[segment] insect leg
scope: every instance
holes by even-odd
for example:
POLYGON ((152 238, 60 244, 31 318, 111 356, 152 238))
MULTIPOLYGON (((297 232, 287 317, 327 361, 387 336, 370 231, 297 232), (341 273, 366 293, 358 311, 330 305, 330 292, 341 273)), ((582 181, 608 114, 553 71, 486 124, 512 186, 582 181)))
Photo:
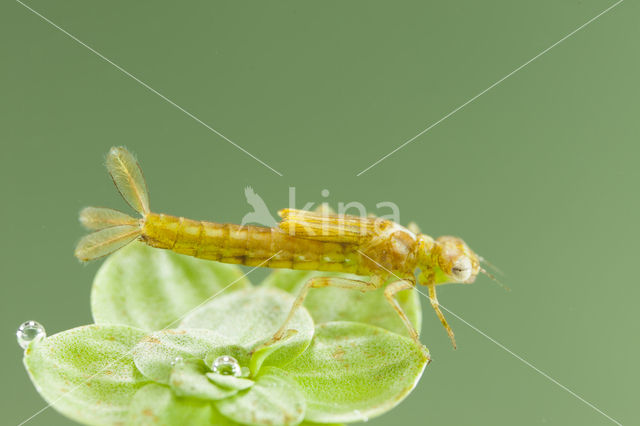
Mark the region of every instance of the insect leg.
POLYGON ((414 288, 414 283, 408 280, 400 280, 388 284, 384 291, 384 294, 387 300, 403 321, 408 330, 410 336, 415 342, 421 346, 418 333, 415 328, 398 302, 395 297, 396 293, 403 290, 414 288))
POLYGON ((319 288, 332 286, 347 289, 358 290, 365 292, 379 288, 382 281, 373 277, 371 281, 365 281, 350 279, 339 277, 315 277, 308 280, 299 292, 285 321, 269 342, 270 344, 279 340, 284 336, 287 330, 287 325, 292 319, 296 311, 303 303, 307 295, 310 288, 319 288))
POLYGON ((435 286, 434 284, 427 284, 429 293, 429 297, 432 307, 435 311, 442 324, 446 330, 452 342, 454 349, 456 348, 456 343, 453 331, 447 322, 444 316, 439 307, 439 304, 437 298, 435 286))

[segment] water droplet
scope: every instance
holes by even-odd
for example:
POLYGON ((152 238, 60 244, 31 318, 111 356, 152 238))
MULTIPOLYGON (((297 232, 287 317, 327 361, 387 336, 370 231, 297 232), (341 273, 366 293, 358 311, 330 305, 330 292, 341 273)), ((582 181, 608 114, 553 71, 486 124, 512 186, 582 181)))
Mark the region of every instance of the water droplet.
POLYGON ((183 357, 179 356, 178 356, 174 358, 175 359, 171 361, 171 365, 174 366, 180 365, 184 364, 184 360, 183 357))
POLYGON ((37 342, 41 340, 46 337, 46 333, 44 327, 40 323, 30 320, 32 321, 27 321, 20 325, 16 333, 18 343, 24 350, 28 347, 31 342, 37 342))
POLYGON ((215 359, 212 366, 212 372, 223 375, 232 375, 238 377, 242 375, 242 370, 237 360, 231 356, 225 355, 226 356, 221 356, 215 359))

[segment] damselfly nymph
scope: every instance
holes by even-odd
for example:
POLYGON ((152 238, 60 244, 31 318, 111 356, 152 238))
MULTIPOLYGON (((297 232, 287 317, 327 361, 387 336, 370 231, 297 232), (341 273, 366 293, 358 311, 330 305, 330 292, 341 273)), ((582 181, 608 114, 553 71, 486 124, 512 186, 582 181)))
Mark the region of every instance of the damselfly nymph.
POLYGON ((151 246, 214 261, 252 266, 338 272, 354 274, 362 278, 356 279, 336 276, 311 278, 301 289, 282 327, 274 334, 273 340, 281 339, 287 332, 287 325, 311 288, 332 286, 366 292, 386 285, 384 295, 406 326, 411 337, 419 344, 418 334, 395 297, 399 291, 411 289, 418 283, 427 287, 432 306, 455 346, 454 335, 439 307, 436 295, 436 286, 447 283, 473 283, 479 272, 485 272, 480 265, 480 258, 460 238, 448 236, 434 238, 385 219, 332 214, 325 211, 309 211, 286 209, 279 212, 282 219, 277 228, 199 221, 163 214, 154 213, 150 210, 148 192, 141 169, 132 154, 122 147, 113 147, 108 154, 106 164, 116 186, 123 197, 142 217, 135 218, 113 209, 90 207, 81 210, 80 220, 85 227, 94 231, 79 242, 74 255, 85 262, 113 252, 135 240, 139 240, 151 246))

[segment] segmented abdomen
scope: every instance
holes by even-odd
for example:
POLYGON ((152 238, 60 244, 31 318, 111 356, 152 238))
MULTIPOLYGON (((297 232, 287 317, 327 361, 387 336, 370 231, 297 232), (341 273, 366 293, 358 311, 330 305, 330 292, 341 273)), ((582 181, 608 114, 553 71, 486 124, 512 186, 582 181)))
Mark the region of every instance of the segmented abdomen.
POLYGON ((293 237, 277 228, 270 228, 248 225, 244 226, 192 220, 181 217, 151 213, 146 216, 141 238, 149 245, 200 258, 228 263, 280 268, 358 273, 361 259, 356 247, 351 245, 325 242, 293 237))

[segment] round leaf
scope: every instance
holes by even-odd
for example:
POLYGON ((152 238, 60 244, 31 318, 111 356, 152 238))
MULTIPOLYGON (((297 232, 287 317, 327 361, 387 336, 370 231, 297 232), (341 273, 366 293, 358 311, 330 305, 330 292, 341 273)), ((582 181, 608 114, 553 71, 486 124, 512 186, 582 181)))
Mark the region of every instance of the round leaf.
MULTIPOLYGON (((335 321, 350 321, 371 324, 405 336, 409 336, 407 329, 395 310, 390 305, 384 295, 384 288, 364 293, 359 291, 330 287, 310 289, 304 303, 316 324, 335 321)), ((295 296, 306 281, 315 276, 346 276, 358 279, 363 279, 357 276, 327 272, 317 272, 286 270, 278 270, 270 274, 261 285, 283 289, 295 296)), ((418 332, 420 332, 422 321, 421 305, 418 293, 414 290, 405 290, 396 294, 396 298, 418 332)))
POLYGON ((341 322, 332 322, 317 326, 312 344, 304 354, 287 366, 287 370, 299 384, 307 402, 306 420, 318 422, 350 422, 361 421, 381 414, 391 409, 407 396, 417 383, 422 374, 427 363, 427 356, 422 347, 416 344, 410 339, 377 327, 359 323, 341 322))
POLYGON ((227 375, 218 374, 218 373, 209 372, 205 374, 211 382, 224 389, 238 390, 243 390, 253 386, 254 382, 249 379, 227 375))
POLYGON ((199 259, 174 253, 170 251, 152 248, 142 243, 134 242, 110 256, 99 269, 94 281, 91 298, 93 316, 96 323, 130 325, 144 330, 153 331, 176 325, 184 315, 232 283, 226 292, 251 286, 237 266, 199 259))
POLYGON ((144 337, 133 349, 133 358, 136 366, 140 372, 150 379, 159 383, 168 384, 173 367, 172 363, 179 357, 186 361, 193 360, 204 360, 209 354, 217 352, 235 352, 226 354, 238 357, 238 348, 229 348, 229 340, 210 330, 202 329, 184 329, 182 330, 164 330, 156 332, 144 337))
POLYGON ((29 346, 25 352, 24 363, 31 378, 39 393, 57 410, 78 422, 95 425, 106 425, 124 421, 131 398, 148 380, 137 371, 132 358, 131 350, 138 340, 144 336, 144 332, 127 326, 111 326, 89 325, 61 332, 29 346))
MULTIPOLYGON (((176 364, 172 370, 170 376, 169 383, 174 393, 179 396, 200 398, 206 400, 215 400, 228 397, 237 393, 239 389, 234 389, 219 386, 207 378, 209 370, 202 360, 193 360, 191 361, 184 361, 176 364)), ((246 380, 249 382, 249 387, 253 384, 250 380, 246 380)))
POLYGON ((341 423, 316 423, 307 421, 303 421, 299 426, 346 426, 345 424, 341 423))
MULTIPOLYGON (((251 351, 269 340, 284 322, 294 302, 294 298, 286 292, 272 288, 253 288, 224 295, 215 299, 188 315, 181 324, 180 328, 208 328, 225 337, 230 341, 251 351)), ((314 326, 313 321, 306 309, 302 308, 297 310, 288 328, 297 331, 285 340, 277 343, 278 347, 267 355, 264 365, 282 366, 296 357, 306 349, 312 339, 314 326)))
POLYGON ((128 424, 132 426, 163 425, 167 426, 172 425, 206 426, 211 425, 229 426, 238 424, 229 420, 220 414, 211 403, 196 399, 176 397, 169 388, 158 384, 152 383, 145 386, 136 393, 131 403, 128 424))
POLYGON ((297 425, 303 420, 305 413, 305 400, 296 383, 284 371, 274 367, 265 367, 257 377, 254 385, 247 390, 240 392, 234 396, 214 402, 219 411, 228 418, 243 424, 259 426, 282 425, 297 425))

